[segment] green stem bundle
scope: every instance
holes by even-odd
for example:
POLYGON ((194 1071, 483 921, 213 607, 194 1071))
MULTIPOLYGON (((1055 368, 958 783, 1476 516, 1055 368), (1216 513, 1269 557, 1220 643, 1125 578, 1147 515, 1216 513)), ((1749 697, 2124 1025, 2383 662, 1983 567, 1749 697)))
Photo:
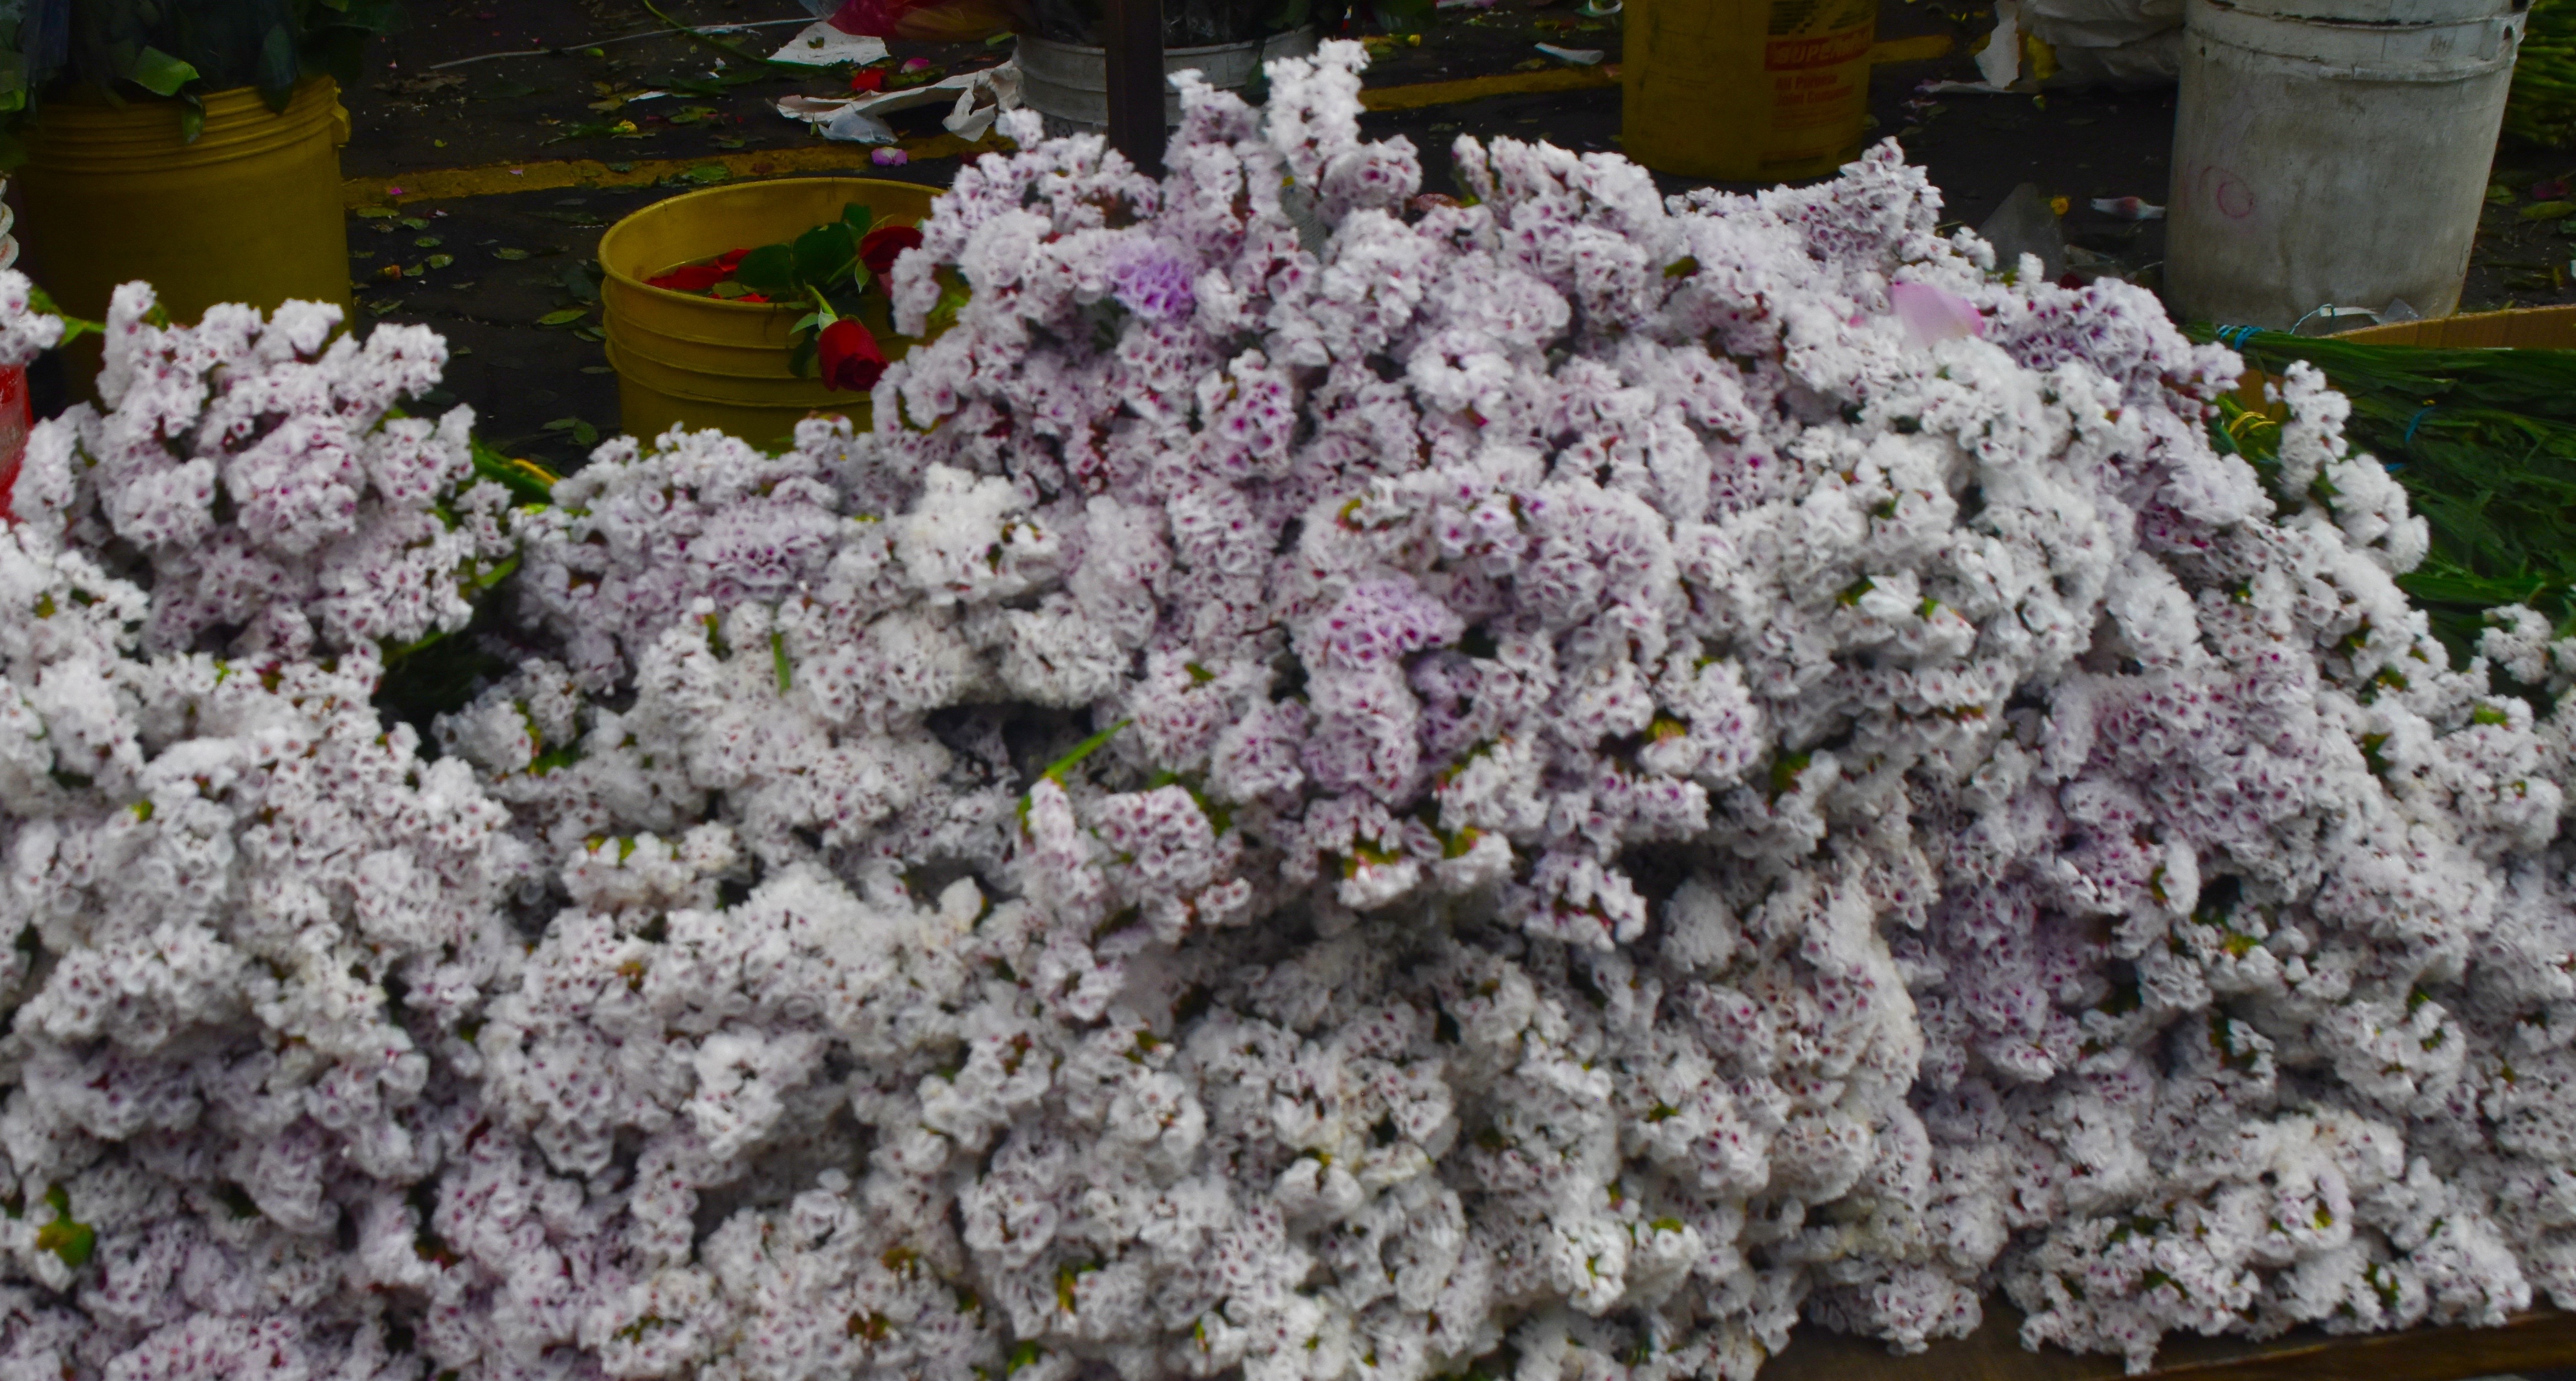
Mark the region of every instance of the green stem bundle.
MULTIPOLYGON (((2565 629, 2576 629, 2576 433, 2576 351, 2447 348, 2383 345, 2229 330, 2224 337, 2255 367, 2277 375, 2296 359, 2316 365, 2353 404, 2345 432, 2354 448, 2376 456, 2407 491, 2411 508, 2427 520, 2432 543, 2423 563, 2399 582, 2431 615, 2435 630, 2458 655, 2471 647, 2488 609, 2514 603, 2531 605, 2565 629)), ((2228 447, 2269 469, 2278 431, 2231 399, 2223 402, 2216 435, 2228 447)), ((2196 327, 2202 340, 2218 333, 2196 327)))
POLYGON ((2548 146, 2576 145, 2576 0, 2534 0, 2529 9, 2527 28, 2515 66, 2504 128, 2508 134, 2548 146))

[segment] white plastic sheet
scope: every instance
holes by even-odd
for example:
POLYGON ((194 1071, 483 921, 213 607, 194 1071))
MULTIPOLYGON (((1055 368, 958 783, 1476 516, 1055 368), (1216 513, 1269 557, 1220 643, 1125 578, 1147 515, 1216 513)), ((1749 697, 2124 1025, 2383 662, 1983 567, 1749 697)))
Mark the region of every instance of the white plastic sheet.
POLYGON ((982 138, 1002 111, 1017 109, 1021 103, 1021 74, 1015 59, 992 68, 965 73, 903 91, 859 94, 844 98, 790 96, 779 99, 774 106, 783 116, 813 124, 826 138, 855 143, 892 143, 895 136, 882 117, 895 111, 950 101, 952 107, 941 123, 950 133, 969 140, 982 138))
POLYGON ((770 57, 772 61, 805 65, 828 66, 844 63, 869 64, 888 57, 888 49, 881 38, 846 33, 825 22, 817 22, 804 29, 770 57))

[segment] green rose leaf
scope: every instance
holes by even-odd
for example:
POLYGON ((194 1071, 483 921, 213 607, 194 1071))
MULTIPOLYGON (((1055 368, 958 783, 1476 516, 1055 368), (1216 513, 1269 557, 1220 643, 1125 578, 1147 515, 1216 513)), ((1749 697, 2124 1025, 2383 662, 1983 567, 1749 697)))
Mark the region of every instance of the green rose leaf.
POLYGON ((175 96, 186 84, 199 78, 200 74, 192 65, 154 47, 146 46, 138 53, 126 75, 138 85, 159 96, 175 96))
POLYGON ((773 299, 799 296, 797 256, 793 248, 785 244, 772 244, 753 249, 736 267, 735 280, 751 291, 773 299))
POLYGON ((845 223, 827 223, 807 231, 794 242, 795 269, 805 283, 827 289, 849 273, 857 260, 857 243, 845 223))

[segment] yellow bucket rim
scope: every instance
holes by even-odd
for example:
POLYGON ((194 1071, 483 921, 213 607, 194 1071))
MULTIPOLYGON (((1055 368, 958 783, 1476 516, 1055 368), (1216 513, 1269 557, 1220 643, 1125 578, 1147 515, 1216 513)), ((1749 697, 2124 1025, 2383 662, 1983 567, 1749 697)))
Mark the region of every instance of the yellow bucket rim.
MULTIPOLYGON (((677 367, 684 367, 751 378, 768 377, 785 366, 764 365, 743 370, 719 367, 716 360, 765 358, 788 349, 792 322, 784 316, 775 319, 777 340, 767 339, 773 332, 765 325, 759 340, 716 329, 723 321, 658 322, 609 296, 611 338, 622 338, 636 354, 677 367)), ((889 362, 903 357, 916 342, 894 333, 883 320, 860 317, 876 337, 889 362)), ((753 304, 754 311, 770 304, 753 304)))
POLYGON ((619 349, 613 340, 605 345, 607 360, 623 381, 636 383, 664 396, 749 410, 795 410, 805 413, 860 412, 872 407, 872 395, 821 390, 821 381, 794 376, 770 377, 717 374, 706 371, 674 369, 649 355, 638 355, 619 349), (793 401, 746 400, 740 395, 711 394, 669 385, 662 380, 672 377, 737 380, 751 384, 800 385, 819 390, 826 400, 849 399, 847 407, 793 401), (642 369, 629 368, 640 363, 642 369))
POLYGON ((651 203, 619 220, 602 234, 596 257, 606 279, 615 285, 647 296, 647 300, 670 300, 735 313, 783 312, 802 315, 802 304, 759 303, 749 304, 656 287, 612 262, 616 241, 650 217, 677 213, 688 204, 710 199, 732 199, 754 189, 836 186, 850 188, 884 187, 898 189, 908 195, 938 196, 938 189, 915 183, 875 178, 811 177, 770 179, 709 188, 651 203))
POLYGON ((203 166, 255 156, 303 142, 315 127, 344 120, 335 80, 325 76, 299 82, 284 111, 272 111, 256 89, 243 86, 203 97, 206 121, 197 140, 183 144, 178 138, 177 101, 130 101, 120 107, 86 102, 50 102, 37 120, 25 171, 41 174, 91 176, 122 171, 126 165, 166 168, 172 165, 203 166))

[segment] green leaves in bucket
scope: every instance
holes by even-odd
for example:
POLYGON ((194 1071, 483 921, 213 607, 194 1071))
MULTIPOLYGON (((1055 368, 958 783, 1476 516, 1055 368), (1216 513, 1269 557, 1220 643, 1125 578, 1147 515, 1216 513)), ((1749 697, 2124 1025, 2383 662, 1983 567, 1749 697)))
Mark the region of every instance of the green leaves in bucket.
POLYGON ((752 249, 735 268, 735 280, 751 291, 775 300, 800 296, 797 259, 794 248, 787 244, 774 244, 752 249))

